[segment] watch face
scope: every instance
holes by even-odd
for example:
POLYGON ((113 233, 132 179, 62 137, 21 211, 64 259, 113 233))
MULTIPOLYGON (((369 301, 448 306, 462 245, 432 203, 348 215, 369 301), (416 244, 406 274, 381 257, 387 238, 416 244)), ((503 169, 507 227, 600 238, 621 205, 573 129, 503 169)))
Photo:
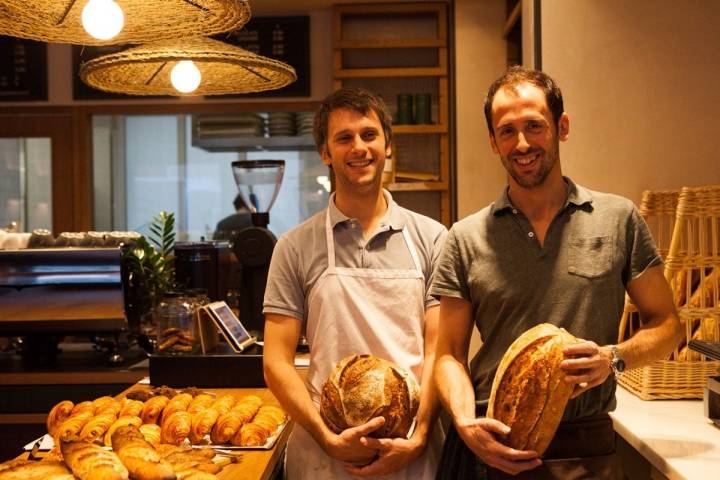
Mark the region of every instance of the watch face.
POLYGON ((613 366, 616 371, 616 372, 620 373, 624 372, 625 368, 625 364, 624 360, 620 358, 616 358, 613 362, 613 366))

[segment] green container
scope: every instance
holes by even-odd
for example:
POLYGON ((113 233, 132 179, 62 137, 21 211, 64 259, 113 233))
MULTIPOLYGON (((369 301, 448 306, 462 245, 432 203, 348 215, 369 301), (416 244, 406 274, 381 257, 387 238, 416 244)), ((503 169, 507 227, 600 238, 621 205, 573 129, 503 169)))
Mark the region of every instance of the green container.
POLYGON ((410 94, 399 94, 397 97, 397 113, 396 118, 394 123, 402 125, 403 124, 413 124, 413 96, 410 94))
POLYGON ((417 124, 432 124, 431 115, 431 94, 427 93, 417 93, 414 97, 415 102, 414 123, 417 124))

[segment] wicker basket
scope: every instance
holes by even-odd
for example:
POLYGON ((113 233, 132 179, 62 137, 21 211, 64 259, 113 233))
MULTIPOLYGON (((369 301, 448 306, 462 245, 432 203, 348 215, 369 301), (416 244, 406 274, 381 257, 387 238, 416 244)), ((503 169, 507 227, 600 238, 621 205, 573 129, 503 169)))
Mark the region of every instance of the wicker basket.
MULTIPOLYGON (((644 367, 627 371, 618 377, 618 382, 644 400, 702 398, 708 376, 716 375, 720 370, 720 363, 688 349, 687 344, 692 339, 720 341, 720 283, 720 186, 696 187, 684 187, 681 191, 653 192, 644 192, 640 210, 658 244, 658 249, 665 260, 665 275, 671 286, 679 316, 685 330, 685 337, 668 359, 659 361, 644 367)), ((627 297, 625 307, 621 320, 618 338, 619 343, 630 336, 643 325, 632 302, 627 297)))

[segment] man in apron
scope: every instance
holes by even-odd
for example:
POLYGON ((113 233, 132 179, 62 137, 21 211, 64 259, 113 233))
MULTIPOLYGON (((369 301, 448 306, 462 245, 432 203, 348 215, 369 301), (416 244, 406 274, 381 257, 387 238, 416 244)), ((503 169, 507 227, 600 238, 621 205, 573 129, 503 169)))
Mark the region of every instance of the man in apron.
POLYGON ((618 478, 620 473, 615 456, 615 434, 608 412, 615 408, 615 372, 649 363, 670 353, 682 334, 669 287, 663 275, 662 263, 645 223, 630 200, 585 189, 562 175, 559 156, 559 142, 568 139, 569 121, 557 83, 542 72, 513 66, 491 86, 484 106, 492 150, 499 155, 508 175, 508 185, 495 203, 455 224, 450 231, 430 293, 442 298, 436 369, 439 396, 451 415, 454 424, 448 435, 438 475, 440 479, 515 478, 601 479, 618 478), (552 322, 585 341, 564 349, 565 382, 577 385, 555 437, 542 459, 535 452, 514 450, 501 443, 510 428, 495 420, 483 417, 497 366, 510 344, 533 325, 552 322), (626 291, 642 315, 644 326, 633 337, 615 346, 626 291), (473 324, 479 329, 483 343, 467 370, 468 347, 473 324))
POLYGON ((330 95, 321 105, 315 117, 315 141, 324 163, 333 169, 336 191, 330 196, 328 208, 288 232, 277 242, 270 267, 264 304, 265 322, 264 370, 268 386, 296 423, 287 446, 285 472, 287 479, 338 479, 362 477, 396 479, 434 479, 443 437, 437 419, 439 407, 432 380, 439 303, 427 293, 446 232, 444 225, 396 205, 388 191, 381 189, 381 174, 392 144, 390 117, 381 99, 362 89, 342 89, 330 95), (420 403, 414 429, 409 439, 375 439, 367 436, 384 423, 382 416, 336 435, 323 422, 318 412, 322 387, 336 362, 349 355, 368 353, 391 361, 411 372, 420 384, 420 403), (296 345, 304 332, 310 346, 310 366, 304 382, 294 368, 296 345))

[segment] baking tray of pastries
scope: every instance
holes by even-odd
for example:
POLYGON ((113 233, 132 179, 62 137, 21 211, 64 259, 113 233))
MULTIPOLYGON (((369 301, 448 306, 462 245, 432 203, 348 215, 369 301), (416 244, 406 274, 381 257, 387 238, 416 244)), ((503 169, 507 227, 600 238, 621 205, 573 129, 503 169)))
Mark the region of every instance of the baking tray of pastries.
POLYGON ((50 412, 47 419, 48 434, 25 446, 26 450, 51 450, 59 440, 70 441, 87 441, 110 447, 113 432, 123 426, 132 425, 137 427, 147 441, 154 445, 163 444, 221 450, 271 450, 289 422, 284 411, 278 406, 264 403, 262 399, 254 395, 217 394, 192 388, 177 390, 165 386, 152 389, 133 391, 119 398, 107 396, 75 404, 68 400, 59 402, 50 412))

